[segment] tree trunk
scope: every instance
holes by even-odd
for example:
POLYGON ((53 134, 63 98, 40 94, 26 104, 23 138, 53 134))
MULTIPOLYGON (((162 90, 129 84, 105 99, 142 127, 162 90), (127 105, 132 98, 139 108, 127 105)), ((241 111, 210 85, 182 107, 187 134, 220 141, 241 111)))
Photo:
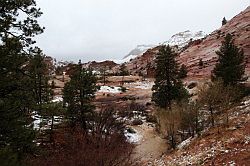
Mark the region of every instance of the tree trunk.
POLYGON ((213 128, 214 126, 214 117, 213 110, 211 106, 209 106, 210 115, 211 117, 211 122, 213 128))

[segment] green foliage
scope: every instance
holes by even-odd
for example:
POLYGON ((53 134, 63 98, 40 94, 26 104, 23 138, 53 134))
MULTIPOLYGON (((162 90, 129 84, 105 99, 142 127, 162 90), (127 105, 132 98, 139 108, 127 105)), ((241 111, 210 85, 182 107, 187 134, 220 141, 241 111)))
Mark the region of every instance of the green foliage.
POLYGON ((227 22, 226 18, 224 17, 222 21, 222 26, 226 24, 227 22))
POLYGON ((76 125, 78 123, 82 126, 83 130, 87 128, 87 120, 91 113, 94 107, 95 106, 91 105, 91 100, 93 99, 98 87, 96 85, 97 80, 96 76, 92 73, 92 71, 84 69, 80 64, 76 66, 75 71, 70 77, 71 78, 70 82, 66 83, 66 84, 63 90, 63 94, 64 102, 66 103, 69 117, 72 124, 72 125, 76 125))
POLYGON ((153 91, 152 102, 153 100, 156 104, 156 105, 162 108, 171 107, 171 101, 174 100, 181 100, 186 97, 188 96, 188 92, 184 88, 182 83, 178 76, 179 72, 179 68, 178 65, 175 60, 176 54, 171 48, 170 46, 161 46, 159 53, 156 59, 157 66, 156 69, 156 73, 155 84, 152 89, 153 91))
POLYGON ((179 71, 178 75, 180 79, 183 79, 187 77, 187 72, 188 74, 187 67, 183 64, 182 64, 179 71))
POLYGON ((41 14, 40 9, 37 9, 34 0, 16 1, 1 1, 0 28, 0 73, 1 77, 0 82, 0 155, 1 165, 7 164, 12 165, 20 165, 20 162, 26 153, 30 153, 34 146, 34 142, 35 134, 32 128, 30 114, 35 103, 35 98, 33 94, 33 90, 29 83, 31 80, 29 73, 26 67, 29 62, 30 55, 33 51, 32 44, 34 44, 32 37, 43 32, 43 28, 39 26, 36 20, 41 14))
POLYGON ((244 58, 244 54, 243 50, 234 45, 234 41, 231 34, 227 34, 225 38, 222 42, 222 46, 221 46, 219 51, 215 52, 219 57, 218 62, 212 72, 212 80, 215 80, 222 79, 225 85, 232 84, 236 84, 244 80, 243 76, 244 76, 245 69, 244 58))
POLYGON ((127 90, 127 88, 122 86, 119 88, 121 91, 122 92, 126 92, 127 90))
POLYGON ((129 74, 129 73, 125 64, 123 63, 120 67, 119 71, 119 75, 122 76, 130 75, 129 74))
POLYGON ((123 63, 120 67, 119 71, 119 75, 122 76, 121 86, 122 85, 124 84, 124 76, 129 75, 129 73, 125 64, 123 63))
POLYGON ((52 98, 52 90, 48 82, 49 78, 48 67, 45 62, 45 55, 43 55, 41 50, 39 48, 35 48, 30 56, 30 58, 29 63, 27 67, 29 72, 30 80, 30 85, 33 89, 33 92, 36 99, 36 103, 39 104, 41 104, 45 102, 49 102, 52 98))
POLYGON ((20 165, 18 161, 18 157, 17 154, 12 151, 11 148, 7 147, 6 147, 2 149, 0 149, 0 160, 1 166, 16 166, 20 165))

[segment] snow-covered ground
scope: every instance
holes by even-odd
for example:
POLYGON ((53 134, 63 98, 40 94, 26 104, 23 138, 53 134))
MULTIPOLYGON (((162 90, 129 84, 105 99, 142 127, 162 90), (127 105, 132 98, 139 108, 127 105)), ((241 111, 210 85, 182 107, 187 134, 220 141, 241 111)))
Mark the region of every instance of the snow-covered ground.
MULTIPOLYGON (((47 119, 44 118, 37 113, 35 112, 33 112, 32 118, 34 119, 33 124, 33 129, 38 130, 45 130, 49 129, 52 123, 52 119, 51 118, 47 119)), ((62 117, 58 116, 54 116, 54 120, 53 124, 56 125, 60 123, 61 123, 62 119, 62 117)))
POLYGON ((101 86, 99 91, 97 92, 106 93, 120 93, 121 91, 121 87, 109 86, 101 86))
MULTIPOLYGON (((52 122, 51 118, 47 119, 49 118, 46 119, 41 116, 35 111, 34 111, 31 116, 33 120, 34 120, 32 124, 33 124, 33 128, 36 130, 40 130, 38 129, 44 130, 49 129, 50 126, 52 122), (43 125, 40 124, 44 123, 43 124, 43 125)), ((50 102, 57 103, 62 102, 63 100, 62 96, 55 96, 53 100, 50 102)), ((55 125, 60 123, 62 119, 62 117, 58 116, 54 116, 54 123, 55 125)))
POLYGON ((138 82, 140 81, 132 83, 127 83, 125 84, 129 87, 131 87, 139 89, 152 89, 152 88, 154 84, 154 82, 146 81, 138 82))

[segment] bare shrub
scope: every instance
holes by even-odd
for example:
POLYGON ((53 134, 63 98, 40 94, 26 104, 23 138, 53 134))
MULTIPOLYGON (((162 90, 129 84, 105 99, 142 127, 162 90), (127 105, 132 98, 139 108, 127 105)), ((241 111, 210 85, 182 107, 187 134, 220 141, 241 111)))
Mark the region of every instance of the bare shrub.
POLYGON ((225 123, 228 124, 228 109, 229 109, 239 101, 242 95, 240 88, 236 86, 232 86, 228 85, 226 87, 220 79, 219 81, 212 83, 209 84, 203 87, 200 91, 198 95, 199 97, 199 101, 198 101, 204 108, 204 109, 208 110, 210 115, 208 121, 214 127, 219 120, 219 116, 223 113, 226 117, 226 119, 225 123))
POLYGON ((184 102, 185 103, 172 104, 171 109, 172 110, 160 109, 157 112, 158 128, 159 132, 163 134, 169 142, 171 148, 175 149, 176 146, 179 142, 184 140, 190 137, 194 137, 195 134, 199 134, 202 128, 202 125, 200 121, 202 115, 200 114, 198 106, 194 103, 190 103, 184 102))
POLYGON ((33 158, 31 161, 31 165, 51 166, 49 165, 58 166, 72 166, 70 165, 79 166, 97 166, 130 165, 132 164, 130 158, 134 146, 127 142, 123 132, 124 128, 123 123, 116 118, 114 109, 109 108, 99 112, 94 115, 92 122, 92 127, 88 133, 81 131, 83 130, 79 127, 72 131, 71 128, 56 132, 54 137, 56 146, 52 147, 45 147, 46 154, 43 155, 37 158, 33 158))

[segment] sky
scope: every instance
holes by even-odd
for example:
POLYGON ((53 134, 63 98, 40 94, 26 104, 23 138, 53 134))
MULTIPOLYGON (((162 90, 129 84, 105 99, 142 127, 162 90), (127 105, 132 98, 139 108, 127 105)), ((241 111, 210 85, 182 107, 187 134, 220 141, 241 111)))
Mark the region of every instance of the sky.
POLYGON ((43 50, 45 54, 53 57, 59 60, 75 61, 76 62, 80 59, 84 62, 95 60, 98 61, 109 59, 121 59, 126 55, 134 48, 138 45, 143 44, 157 44, 168 40, 173 35, 179 32, 188 30, 196 32, 201 30, 207 33, 209 33, 219 28, 223 17, 230 19, 245 9, 250 5, 250 0, 37 0, 37 6, 42 9, 43 14, 39 19, 40 25, 46 28, 44 33, 36 37, 37 45, 43 50))

